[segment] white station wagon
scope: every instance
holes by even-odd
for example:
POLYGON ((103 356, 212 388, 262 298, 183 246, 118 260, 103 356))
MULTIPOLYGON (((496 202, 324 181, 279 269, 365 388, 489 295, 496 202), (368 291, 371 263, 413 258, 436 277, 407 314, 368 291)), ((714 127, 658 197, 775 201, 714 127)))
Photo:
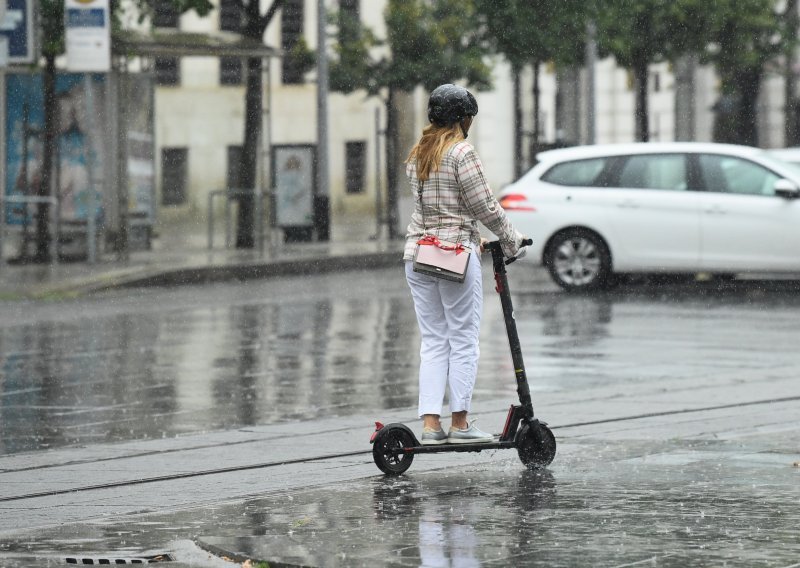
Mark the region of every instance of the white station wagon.
POLYGON ((757 148, 713 143, 639 143, 574 147, 539 153, 537 165, 516 182, 504 188, 498 197, 515 227, 535 241, 527 256, 543 263, 556 283, 568 291, 596 289, 609 282, 614 273, 708 273, 726 275, 748 272, 800 272, 800 167, 786 163, 757 148))

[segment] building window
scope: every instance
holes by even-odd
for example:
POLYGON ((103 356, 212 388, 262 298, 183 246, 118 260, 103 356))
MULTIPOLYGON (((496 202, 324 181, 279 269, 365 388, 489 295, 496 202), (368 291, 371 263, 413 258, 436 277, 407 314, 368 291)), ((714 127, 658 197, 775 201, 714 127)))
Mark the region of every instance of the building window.
POLYGON ((364 193, 364 187, 366 148, 366 142, 360 141, 355 142, 346 142, 346 192, 350 194, 364 193))
POLYGON ((242 147, 237 145, 236 146, 227 146, 227 174, 226 176, 227 188, 232 189, 241 189, 241 167, 242 147))
POLYGON ((241 58, 237 57, 220 57, 220 85, 241 85, 243 82, 243 66, 241 58))
MULTIPOLYGON (((180 84, 180 60, 176 57, 156 57, 154 62, 155 72, 155 81, 157 85, 173 86, 180 84)), ((171 0, 156 0, 153 4, 153 26, 157 28, 179 28, 179 14, 176 3, 171 0)))
POLYGON ((176 3, 170 0, 156 0, 153 5, 153 26, 159 28, 178 28, 179 24, 179 14, 176 3))
POLYGON ((240 33, 242 26, 242 14, 236 0, 221 0, 220 5, 220 31, 226 31, 240 33))
MULTIPOLYGON (((242 28, 242 14, 237 0, 220 0, 220 20, 219 25, 221 31, 240 33, 242 28)), ((220 75, 219 80, 221 85, 241 85, 243 82, 243 66, 241 58, 235 57, 220 57, 220 75)))
POLYGON ((653 92, 661 92, 661 74, 657 72, 652 74, 651 83, 653 92))
POLYGON ((162 148, 161 155, 162 185, 162 205, 168 206, 185 204, 187 199, 187 194, 186 190, 187 182, 188 148, 162 148))
POLYGON ((157 85, 166 86, 175 86, 180 84, 180 59, 177 57, 156 57, 154 62, 155 74, 155 81, 157 85))
MULTIPOLYGON (((290 52, 302 37, 303 33, 303 27, 304 13, 302 0, 285 0, 282 10, 281 23, 282 48, 285 53, 290 52)), ((297 64, 294 58, 285 56, 282 60, 282 80, 284 84, 299 84, 303 82, 303 75, 302 71, 297 64)))

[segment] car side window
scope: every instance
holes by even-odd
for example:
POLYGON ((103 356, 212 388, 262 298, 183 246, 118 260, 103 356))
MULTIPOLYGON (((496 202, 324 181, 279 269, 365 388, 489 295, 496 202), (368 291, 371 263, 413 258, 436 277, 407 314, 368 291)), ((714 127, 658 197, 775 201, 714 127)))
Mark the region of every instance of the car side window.
POLYGON ((543 175, 541 179, 546 182, 566 186, 599 186, 598 180, 606 165, 608 158, 593 158, 566 162, 555 165, 543 175))
POLYGON ((698 157, 705 187, 708 191, 749 195, 755 195, 774 196, 774 183, 781 177, 768 169, 758 164, 738 157, 705 154, 698 157))
POLYGON ((627 157, 619 172, 618 186, 625 188, 638 188, 645 189, 683 191, 688 189, 686 159, 683 154, 666 154, 662 155, 640 155, 627 157))

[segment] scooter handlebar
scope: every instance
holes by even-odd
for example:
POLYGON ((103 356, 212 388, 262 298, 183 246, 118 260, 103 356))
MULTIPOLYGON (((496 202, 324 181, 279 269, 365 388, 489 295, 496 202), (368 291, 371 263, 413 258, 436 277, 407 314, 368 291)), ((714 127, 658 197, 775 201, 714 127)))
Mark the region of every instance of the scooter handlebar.
POLYGON ((526 237, 521 240, 520 247, 518 253, 514 256, 506 260, 504 264, 508 265, 514 262, 523 256, 525 252, 525 247, 529 246, 533 244, 533 240, 526 237))
MULTIPOLYGON (((499 240, 494 241, 486 242, 485 246, 486 250, 491 250, 495 248, 501 251, 501 245, 499 240)), ((533 239, 525 237, 527 238, 523 238, 520 244, 520 248, 530 246, 533 244, 533 239)))
MULTIPOLYGON (((497 240, 486 243, 485 248, 490 251, 497 251, 497 255, 502 255, 500 242, 501 241, 497 240)), ((520 248, 524 248, 533 244, 533 239, 525 237, 527 238, 523 238, 520 244, 520 248)), ((506 259, 504 262, 507 265, 512 263, 517 260, 517 256, 506 259)))

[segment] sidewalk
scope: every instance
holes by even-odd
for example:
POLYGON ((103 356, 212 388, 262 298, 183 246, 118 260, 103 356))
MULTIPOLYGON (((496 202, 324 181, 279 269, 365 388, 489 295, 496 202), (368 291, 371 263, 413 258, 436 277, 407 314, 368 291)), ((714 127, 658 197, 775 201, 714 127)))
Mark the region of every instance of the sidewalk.
POLYGON ((117 288, 140 286, 168 286, 194 284, 216 281, 240 280, 356 268, 377 268, 400 264, 403 240, 389 241, 385 236, 375 239, 376 228, 373 218, 337 217, 329 242, 284 243, 279 230, 266 239, 262 253, 257 249, 245 250, 225 247, 225 234, 214 234, 214 249, 208 249, 208 237, 203 224, 163 229, 153 241, 151 250, 132 252, 127 260, 120 260, 116 253, 103 253, 94 265, 85 262, 64 262, 54 265, 7 265, 8 249, 0 265, 0 301, 72 297, 117 288))

